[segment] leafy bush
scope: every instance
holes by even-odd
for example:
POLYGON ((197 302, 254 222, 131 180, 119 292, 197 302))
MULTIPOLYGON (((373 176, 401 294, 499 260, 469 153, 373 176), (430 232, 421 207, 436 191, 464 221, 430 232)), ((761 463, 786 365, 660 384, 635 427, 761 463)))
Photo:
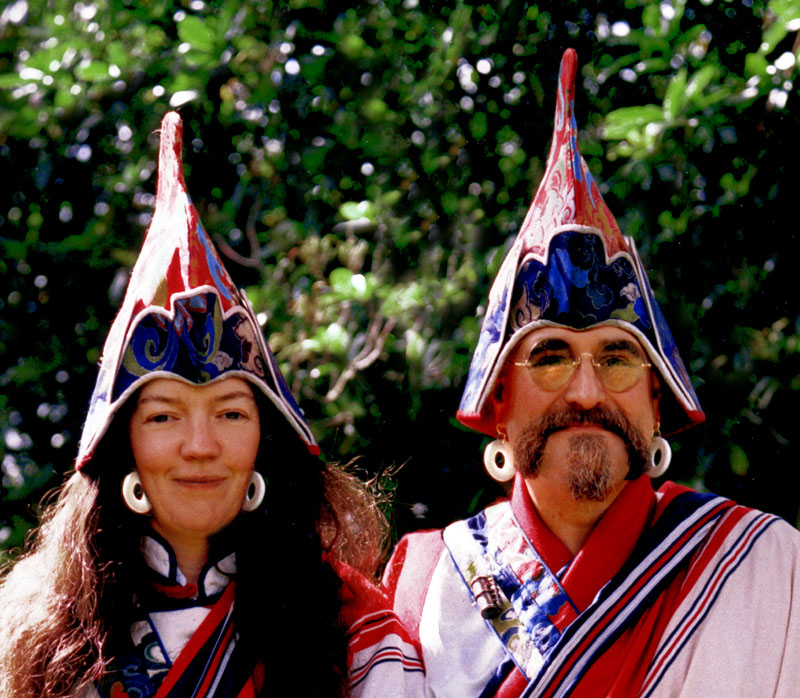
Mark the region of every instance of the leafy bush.
POLYGON ((529 205, 544 166, 551 129, 559 59, 566 46, 576 47, 581 63, 576 109, 584 155, 625 231, 635 237, 708 415, 708 424, 675 439, 674 477, 797 520, 799 496, 786 485, 799 448, 793 435, 800 343, 793 212, 798 125, 795 82, 800 3, 796 0, 629 0, 596 5, 574 1, 538 4, 372 0, 338 13, 321 0, 188 2, 12 0, 0 14, 0 246, 0 419, 2 468, 0 546, 18 545, 42 495, 71 465, 103 341, 153 209, 158 124, 165 111, 176 107, 185 121, 186 180, 202 218, 267 326, 271 344, 329 459, 363 455, 362 464, 372 474, 406 462, 397 479, 398 529, 441 524, 485 503, 501 491, 481 473, 482 436, 459 428, 454 419, 491 280, 529 205))

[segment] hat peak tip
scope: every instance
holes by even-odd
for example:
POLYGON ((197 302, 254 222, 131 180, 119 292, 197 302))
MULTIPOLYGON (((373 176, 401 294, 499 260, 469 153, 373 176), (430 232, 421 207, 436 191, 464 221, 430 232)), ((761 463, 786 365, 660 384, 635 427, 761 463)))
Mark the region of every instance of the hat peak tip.
POLYGON ((168 111, 163 117, 161 122, 161 126, 162 130, 166 129, 168 130, 178 128, 182 128, 182 120, 179 114, 175 111, 168 111))
POLYGON ((574 93, 574 84, 577 71, 577 52, 572 48, 568 48, 563 52, 560 68, 560 81, 565 89, 570 93, 574 93))
POLYGON ((182 147, 182 120, 177 112, 171 111, 166 113, 162 119, 159 135, 160 139, 157 196, 158 202, 160 192, 170 190, 174 187, 184 187, 183 174, 182 147))
POLYGON ((159 135, 160 137, 160 154, 161 158, 172 154, 181 160, 182 132, 182 119, 176 112, 172 111, 166 113, 162 119, 159 135))

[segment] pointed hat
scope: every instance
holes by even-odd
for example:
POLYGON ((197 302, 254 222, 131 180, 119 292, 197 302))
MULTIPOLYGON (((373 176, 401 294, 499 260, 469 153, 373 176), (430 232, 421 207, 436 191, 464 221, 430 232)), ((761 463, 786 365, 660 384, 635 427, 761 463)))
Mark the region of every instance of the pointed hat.
POLYGON ((550 326, 581 330, 603 325, 618 326, 636 335, 667 387, 661 397, 662 429, 667 435, 704 421, 705 417, 663 315, 655 299, 632 238, 622 235, 577 147, 577 129, 573 109, 577 54, 570 48, 562 55, 553 136, 546 171, 518 234, 502 264, 490 292, 486 313, 457 415, 459 422, 496 437, 496 418, 490 397, 505 360, 519 341, 533 329, 550 326))
POLYGON ((158 179, 155 210, 147 235, 131 276, 123 304, 112 325, 104 347, 101 365, 81 438, 76 464, 79 471, 90 459, 120 406, 144 383, 158 377, 176 378, 196 386, 234 375, 247 380, 264 393, 295 430, 312 454, 319 454, 319 448, 268 347, 254 313, 244 293, 236 288, 202 225, 187 192, 182 169, 182 121, 176 112, 166 113, 161 123, 158 179))

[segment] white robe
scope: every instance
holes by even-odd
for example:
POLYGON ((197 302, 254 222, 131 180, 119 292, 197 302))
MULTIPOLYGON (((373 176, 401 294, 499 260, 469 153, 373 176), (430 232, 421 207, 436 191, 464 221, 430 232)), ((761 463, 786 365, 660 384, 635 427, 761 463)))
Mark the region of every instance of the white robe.
MULTIPOLYGON (((721 516, 678 577, 668 584, 669 601, 662 607, 649 609, 617 641, 619 668, 605 655, 600 655, 606 666, 591 664, 574 686, 556 684, 538 658, 519 650, 525 632, 508 641, 507 597, 501 622, 484 621, 465 580, 472 570, 459 569, 453 548, 431 545, 435 532, 413 534, 399 546, 385 578, 400 618, 419 640, 426 671, 425 692, 431 698, 484 698, 495 695, 502 682, 516 674, 519 679, 513 690, 507 682, 502 696, 599 696, 663 698, 798 698, 800 694, 800 532, 776 517, 734 506, 721 516), (659 623, 660 631, 650 637, 644 629, 648 622, 659 623), (537 676, 541 679, 528 693, 523 689, 530 679, 537 676), (592 671, 606 671, 599 683, 591 683, 592 671), (411 575, 411 584, 404 581, 403 574, 411 575), (626 681, 614 675, 617 668, 626 681)), ((625 510, 617 511, 618 523, 608 531, 607 546, 626 524, 625 510)), ((576 619, 596 605, 599 595, 579 609, 576 619)), ((568 567, 553 572, 563 581, 568 567)), ((607 592, 611 582, 598 581, 607 592)), ((571 620, 559 629, 566 632, 571 620)))

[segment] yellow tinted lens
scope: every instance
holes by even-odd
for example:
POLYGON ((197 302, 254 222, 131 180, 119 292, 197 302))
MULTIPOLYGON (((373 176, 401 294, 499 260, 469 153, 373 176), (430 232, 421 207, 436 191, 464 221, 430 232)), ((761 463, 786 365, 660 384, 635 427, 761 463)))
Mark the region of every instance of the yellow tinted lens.
POLYGON ((544 363, 529 364, 529 370, 534 381, 538 386, 547 391, 553 391, 558 390, 566 384, 574 373, 577 365, 576 361, 563 357, 548 357, 548 361, 544 363))
POLYGON ((635 362, 627 360, 605 361, 601 360, 594 364, 601 382, 606 389, 616 392, 623 392, 633 387, 641 377, 644 371, 645 367, 640 360, 635 362))

